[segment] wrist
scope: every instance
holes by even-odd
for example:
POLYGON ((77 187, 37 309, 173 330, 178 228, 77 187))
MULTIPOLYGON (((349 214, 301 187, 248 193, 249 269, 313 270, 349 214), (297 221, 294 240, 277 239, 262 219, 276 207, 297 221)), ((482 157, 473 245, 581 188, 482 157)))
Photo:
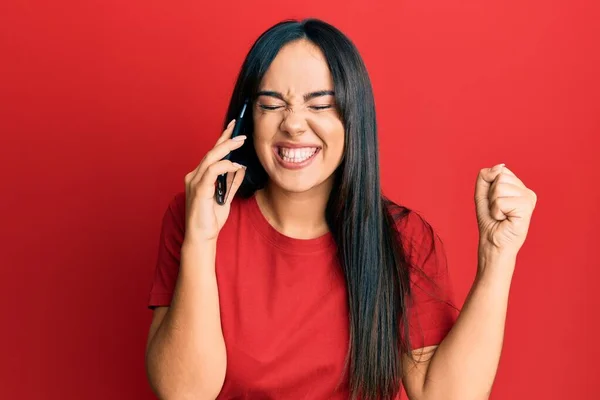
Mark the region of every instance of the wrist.
POLYGON ((206 239, 197 239, 185 237, 181 247, 181 256, 184 257, 184 255, 190 254, 191 256, 206 255, 216 255, 216 239, 204 240, 206 239))
POLYGON ((517 253, 505 249, 501 249, 492 245, 480 242, 478 250, 478 275, 485 274, 502 275, 511 278, 516 264, 517 253))

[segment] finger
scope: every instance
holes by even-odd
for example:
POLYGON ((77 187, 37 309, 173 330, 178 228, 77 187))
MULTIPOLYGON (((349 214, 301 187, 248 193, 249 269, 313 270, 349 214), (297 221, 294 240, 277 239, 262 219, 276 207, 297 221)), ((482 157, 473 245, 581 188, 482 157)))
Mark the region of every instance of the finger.
POLYGON ((525 186, 521 180, 505 166, 502 170, 501 175, 500 173, 496 180, 502 183, 511 183, 521 187, 525 188, 525 186))
MULTIPOLYGON (((235 123, 235 119, 231 121, 230 121, 226 128, 221 135, 217 141, 215 145, 215 146, 222 143, 223 142, 228 139, 231 135, 232 134, 235 123)), ((187 182, 192 180, 198 173, 199 172, 202 165, 203 159, 196 167, 195 169, 188 174, 189 176, 189 180, 187 174, 185 180, 187 184, 187 182)))
POLYGON ((513 184, 509 183, 495 183, 490 187, 489 200, 491 202, 498 198, 503 197, 516 197, 525 195, 525 189, 513 184))
POLYGON ((229 122, 227 126, 218 139, 215 145, 215 146, 221 143, 230 138, 234 128, 236 119, 234 119, 229 122))
MULTIPOLYGON (((225 176, 225 203, 228 195, 231 189, 231 185, 235 175, 237 172, 238 171, 234 172, 228 172, 225 176)), ((217 184, 218 178, 216 182, 215 180, 215 187, 217 184)))
POLYGON ((204 161, 209 165, 221 160, 230 153, 235 150, 239 148, 244 144, 246 137, 245 135, 240 135, 232 139, 228 139, 212 148, 206 155, 204 161))
MULTIPOLYGON (((225 190, 226 196, 225 201, 230 192, 233 180, 237 171, 235 172, 227 172, 225 175, 226 179, 225 184, 225 190)), ((216 179, 214 183, 215 188, 217 188, 218 182, 218 178, 216 179)))
POLYGON ((475 200, 477 204, 483 203, 487 206, 488 195, 491 185, 501 171, 504 164, 499 164, 491 168, 485 168, 481 169, 478 175, 476 183, 475 194, 475 200))
MULTIPOLYGON (((509 187, 505 185, 513 185, 522 189, 526 189, 523 183, 513 174, 513 175, 505 173, 507 167, 503 167, 501 172, 497 175, 490 187, 488 196, 490 200, 497 197, 503 197, 510 196, 510 194, 506 194, 498 193, 498 186, 509 187)), ((522 195, 523 192, 516 193, 512 192, 514 196, 522 195)))
POLYGON ((512 176, 516 177, 516 176, 510 169, 505 166, 504 165, 503 172, 504 173, 505 173, 512 176))
POLYGON ((234 173, 234 178, 232 182, 228 187, 226 202, 226 204, 231 204, 231 203, 243 181, 246 172, 246 168, 241 168, 234 173))
POLYGON ((235 175, 237 172, 237 171, 235 172, 228 172, 226 176, 226 187, 229 192, 229 188, 231 188, 232 181, 234 180, 235 175))
POLYGON ((500 177, 499 181, 513 184, 520 187, 520 188, 524 189, 523 195, 530 198, 534 205, 534 207, 537 201, 537 196, 535 192, 534 192, 523 183, 511 170, 506 167, 504 167, 500 177))
POLYGON ((509 218, 521 218, 527 214, 527 209, 530 205, 529 199, 521 196, 515 197, 501 197, 496 199, 490 203, 490 216, 496 220, 500 221, 509 218))
POLYGON ((198 181, 193 181, 192 184, 193 190, 196 190, 198 195, 205 197, 209 197, 214 196, 215 190, 215 182, 218 176, 230 172, 234 172, 242 168, 241 164, 234 163, 228 160, 221 160, 209 166, 205 171, 198 181))
POLYGON ((211 165, 221 160, 230 153, 243 145, 246 138, 243 134, 233 139, 229 139, 224 142, 219 144, 212 149, 207 153, 202 161, 198 167, 194 176, 193 181, 199 180, 204 174, 207 168, 211 165))

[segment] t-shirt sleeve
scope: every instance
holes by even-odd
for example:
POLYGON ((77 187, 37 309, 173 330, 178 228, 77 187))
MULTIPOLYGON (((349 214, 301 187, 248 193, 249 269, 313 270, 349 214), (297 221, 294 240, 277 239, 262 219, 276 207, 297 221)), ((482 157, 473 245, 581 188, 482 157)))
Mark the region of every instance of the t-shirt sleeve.
POLYGON ((180 263, 181 247, 183 242, 185 229, 185 193, 178 193, 169 203, 162 220, 157 258, 152 286, 150 292, 148 307, 152 309, 159 306, 169 306, 171 301, 179 270, 180 263))
POLYGON ((458 315, 458 310, 454 303, 453 292, 448 272, 447 260, 444 245, 429 223, 415 211, 410 211, 400 222, 398 227, 401 234, 406 257, 409 264, 411 295, 407 304, 410 343, 413 350, 438 344, 443 340, 454 324, 458 315))

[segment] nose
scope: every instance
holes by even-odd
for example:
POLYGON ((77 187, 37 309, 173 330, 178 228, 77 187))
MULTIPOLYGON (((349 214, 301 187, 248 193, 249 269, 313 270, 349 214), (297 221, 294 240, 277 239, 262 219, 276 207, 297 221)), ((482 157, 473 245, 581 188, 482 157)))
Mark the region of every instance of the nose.
POLYGON ((285 132, 292 136, 296 136, 304 133, 307 129, 307 124, 306 120, 302 115, 302 113, 299 113, 292 110, 287 110, 279 128, 285 132))

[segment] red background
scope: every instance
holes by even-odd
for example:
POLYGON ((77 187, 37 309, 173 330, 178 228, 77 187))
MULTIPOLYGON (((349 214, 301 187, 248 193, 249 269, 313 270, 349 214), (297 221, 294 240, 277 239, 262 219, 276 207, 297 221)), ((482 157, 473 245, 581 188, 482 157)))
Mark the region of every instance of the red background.
POLYGON ((477 170, 503 161, 540 196, 528 240, 520 255, 512 288, 503 356, 491 399, 593 399, 600 390, 598 360, 600 348, 598 256, 591 249, 599 243, 599 174, 600 93, 599 6, 593 1, 388 1, 226 2, 104 1, 55 2, 11 1, 0 4, 1 223, 0 336, 0 398, 9 399, 152 399, 144 371, 144 350, 151 312, 145 308, 155 261, 161 217, 169 200, 217 137, 236 74, 249 46, 262 31, 282 18, 316 16, 336 24, 354 40, 364 56, 374 84, 380 129, 383 187, 391 197, 423 212, 445 239, 458 299, 463 301, 475 272, 477 236, 472 195, 477 170))

